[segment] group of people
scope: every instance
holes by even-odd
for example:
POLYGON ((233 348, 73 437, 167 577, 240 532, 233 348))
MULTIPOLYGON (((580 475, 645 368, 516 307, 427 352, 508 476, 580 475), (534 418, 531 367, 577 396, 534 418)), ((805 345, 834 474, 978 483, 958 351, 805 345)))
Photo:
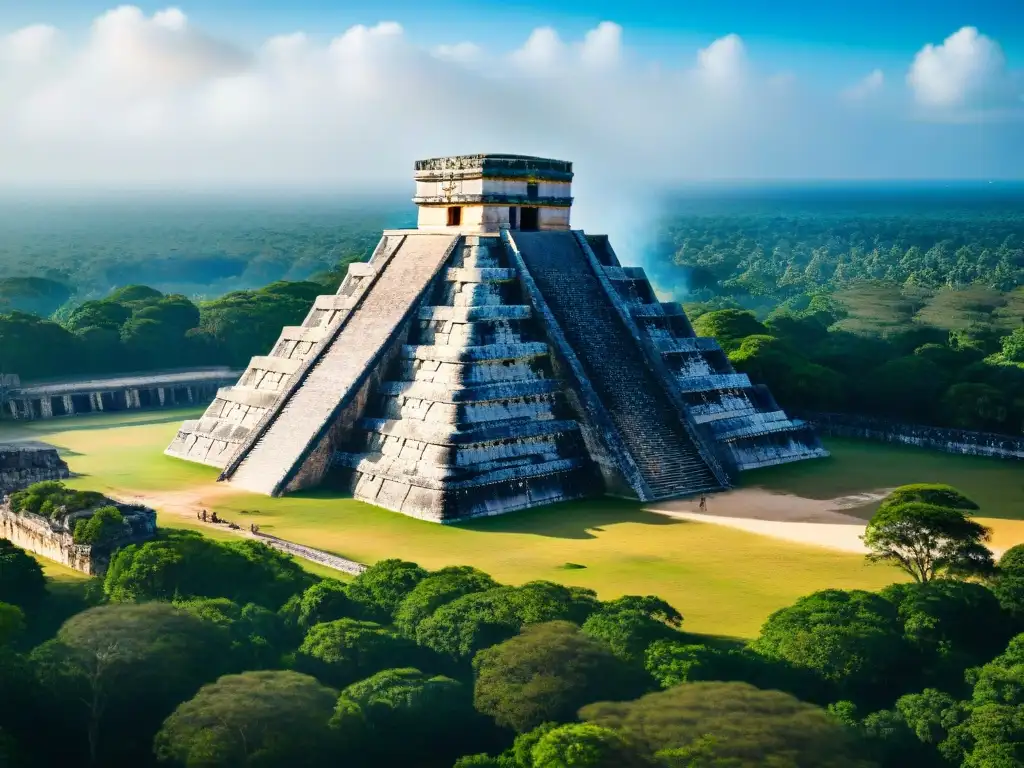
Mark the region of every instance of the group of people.
POLYGON ((215 511, 209 515, 206 509, 202 509, 201 512, 197 513, 197 519, 199 519, 203 522, 211 522, 217 524, 227 522, 218 517, 215 511))
MULTIPOLYGON (((211 522, 215 524, 226 524, 237 530, 238 526, 219 517, 216 512, 208 513, 206 509, 203 509, 197 513, 197 519, 203 522, 211 522)), ((259 526, 251 522, 250 527, 250 532, 254 534, 259 534, 259 526)))

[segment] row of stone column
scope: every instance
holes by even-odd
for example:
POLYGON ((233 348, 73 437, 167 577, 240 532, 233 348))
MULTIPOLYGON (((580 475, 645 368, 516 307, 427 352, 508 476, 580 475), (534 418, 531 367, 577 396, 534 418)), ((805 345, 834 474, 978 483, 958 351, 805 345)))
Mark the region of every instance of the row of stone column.
POLYGON ((20 397, 16 394, 3 406, 4 417, 20 420, 45 419, 89 413, 203 404, 212 400, 218 387, 212 383, 169 387, 135 388, 119 390, 101 390, 63 395, 20 397))

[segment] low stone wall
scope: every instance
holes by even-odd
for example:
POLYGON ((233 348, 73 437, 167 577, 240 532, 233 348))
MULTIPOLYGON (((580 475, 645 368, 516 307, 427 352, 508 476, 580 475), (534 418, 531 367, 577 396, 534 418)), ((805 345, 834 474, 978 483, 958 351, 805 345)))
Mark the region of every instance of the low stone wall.
POLYGON ((43 443, 27 442, 0 443, 0 496, 19 490, 37 482, 52 480, 61 480, 70 477, 68 466, 59 456, 55 447, 43 443))
POLYGON ((156 512, 148 508, 114 503, 126 520, 126 536, 101 547, 74 544, 72 532, 76 521, 89 515, 89 511, 78 512, 58 520, 53 520, 36 514, 12 511, 8 501, 0 505, 0 537, 7 539, 18 547, 88 575, 100 575, 105 572, 112 554, 121 547, 147 540, 153 537, 156 531, 156 512))
POLYGON ((280 551, 315 562, 336 570, 356 576, 366 570, 367 566, 357 562, 320 550, 302 545, 262 533, 255 533, 256 538, 269 546, 280 551))
POLYGON ((802 417, 813 423, 821 436, 829 436, 855 438, 910 445, 957 454, 1012 459, 1024 459, 1024 436, 1014 436, 954 429, 895 423, 886 420, 842 414, 806 413, 802 417))

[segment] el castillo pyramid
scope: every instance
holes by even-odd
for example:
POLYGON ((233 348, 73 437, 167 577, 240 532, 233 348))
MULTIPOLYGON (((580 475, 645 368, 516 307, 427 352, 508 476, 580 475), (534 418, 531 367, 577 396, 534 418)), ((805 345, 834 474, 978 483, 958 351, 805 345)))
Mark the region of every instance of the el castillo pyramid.
POLYGON ((355 498, 416 517, 445 523, 603 493, 652 501, 728 488, 739 471, 827 455, 810 426, 787 417, 764 387, 735 372, 715 340, 697 337, 679 304, 659 302, 642 269, 622 266, 606 237, 570 229, 572 166, 570 162, 515 155, 474 155, 431 159, 415 163, 418 229, 385 231, 369 262, 353 265, 336 294, 318 297, 302 325, 285 327, 267 356, 254 357, 236 385, 222 389, 201 418, 183 423, 167 454, 223 468, 220 479, 245 490, 276 496, 328 482, 348 488, 355 498))

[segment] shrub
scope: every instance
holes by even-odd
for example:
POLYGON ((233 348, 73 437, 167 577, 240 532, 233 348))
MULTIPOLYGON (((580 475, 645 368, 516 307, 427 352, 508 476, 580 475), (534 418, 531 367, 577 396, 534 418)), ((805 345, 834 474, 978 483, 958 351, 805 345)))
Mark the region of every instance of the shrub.
POLYGON ((68 488, 60 481, 45 481, 34 484, 23 490, 10 495, 11 509, 15 512, 28 512, 54 518, 60 515, 88 509, 96 506, 106 500, 102 494, 90 491, 76 491, 68 488))
POLYGON ((119 510, 111 505, 101 508, 88 518, 77 519, 72 537, 76 544, 98 546, 109 543, 121 537, 124 532, 124 520, 119 510))

